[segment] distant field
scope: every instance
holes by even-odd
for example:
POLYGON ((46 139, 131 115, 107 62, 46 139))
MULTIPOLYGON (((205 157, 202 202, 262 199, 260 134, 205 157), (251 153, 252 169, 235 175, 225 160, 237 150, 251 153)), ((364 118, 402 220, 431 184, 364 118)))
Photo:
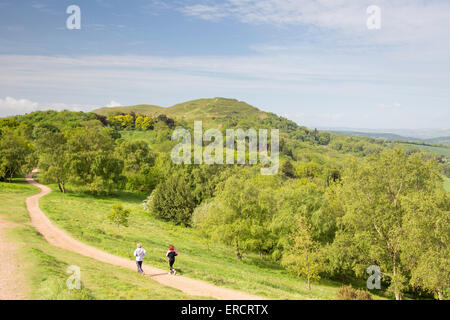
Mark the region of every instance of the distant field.
POLYGON ((17 223, 18 227, 10 230, 8 236, 20 245, 20 263, 29 283, 29 290, 28 299, 49 300, 63 300, 106 299, 110 300, 123 299, 196 299, 196 297, 188 296, 178 290, 164 286, 148 278, 142 276, 132 271, 107 264, 49 245, 35 229, 27 224, 30 220, 25 205, 25 198, 31 195, 37 193, 38 189, 23 181, 18 181, 14 183, 0 183, 0 217, 17 223), (67 266, 74 265, 81 267, 81 278, 83 285, 83 290, 68 291, 65 282, 70 275, 66 273, 67 266))
POLYGON ((408 144, 402 143, 402 145, 407 147, 408 148, 416 148, 424 150, 430 152, 438 153, 447 157, 448 158, 450 158, 450 148, 443 147, 427 146, 422 145, 408 144))
POLYGON ((450 178, 444 177, 444 187, 446 190, 446 191, 450 192, 450 178))

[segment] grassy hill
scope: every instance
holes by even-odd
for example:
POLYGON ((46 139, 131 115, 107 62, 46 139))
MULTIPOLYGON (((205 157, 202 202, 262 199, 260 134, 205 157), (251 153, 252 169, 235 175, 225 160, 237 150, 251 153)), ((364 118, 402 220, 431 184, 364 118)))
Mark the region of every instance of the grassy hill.
POLYGON ((436 137, 438 138, 434 138, 423 140, 428 143, 435 144, 450 145, 450 137, 436 137))
MULTIPOLYGON (((137 194, 124 192, 115 196, 105 197, 86 194, 62 194, 55 190, 56 186, 52 186, 55 192, 41 199, 41 207, 54 223, 67 231, 74 237, 84 242, 116 255, 129 258, 136 242, 142 242, 149 253, 145 261, 151 265, 164 269, 168 268, 165 256, 167 245, 173 243, 180 254, 177 258, 175 267, 182 275, 206 281, 219 286, 233 289, 273 299, 334 299, 338 289, 341 285, 339 281, 333 281, 324 279, 313 283, 313 290, 309 291, 306 284, 306 280, 297 278, 286 271, 278 264, 268 259, 261 260, 257 254, 245 254, 243 263, 237 262, 233 249, 216 243, 207 243, 192 229, 186 228, 156 219, 143 210, 142 201, 146 197, 137 194), (106 217, 110 212, 113 205, 119 203, 132 211, 129 228, 123 228, 119 236, 116 226, 107 221, 106 217)), ((364 287, 365 281, 354 282, 353 286, 364 287)), ((385 299, 377 293, 373 292, 375 299, 385 299)))
POLYGON ((20 271, 25 273, 28 286, 28 292, 27 299, 50 300, 90 300, 94 299, 105 300, 142 299, 199 299, 192 296, 187 295, 176 289, 163 286, 151 279, 140 275, 133 271, 107 264, 49 245, 43 237, 30 225, 30 219, 25 206, 25 198, 39 192, 37 188, 27 183, 22 179, 17 179, 13 184, 0 182, 0 218, 14 222, 17 226, 9 231, 8 236, 19 245, 20 255, 17 257, 21 266, 20 271), (69 291, 64 284, 69 276, 65 270, 71 265, 80 266, 83 290, 69 291))
POLYGON ((444 187, 448 193, 449 191, 450 193, 450 178, 446 177, 444 177, 444 187))
POLYGON ((94 113, 105 116, 113 115, 119 113, 139 113, 145 115, 156 116, 160 114, 164 114, 171 118, 189 123, 198 120, 202 120, 205 126, 217 126, 236 119, 262 119, 267 118, 268 114, 244 102, 239 101, 235 99, 219 98, 213 98, 209 99, 200 99, 177 104, 167 108, 151 105, 140 105, 125 107, 102 108, 93 111, 94 113))
POLYGON ((100 115, 106 116, 115 115, 113 114, 123 113, 127 114, 133 112, 151 116, 158 115, 165 112, 166 108, 154 105, 141 104, 143 105, 138 105, 125 107, 119 106, 121 107, 106 107, 94 110, 93 112, 100 115))

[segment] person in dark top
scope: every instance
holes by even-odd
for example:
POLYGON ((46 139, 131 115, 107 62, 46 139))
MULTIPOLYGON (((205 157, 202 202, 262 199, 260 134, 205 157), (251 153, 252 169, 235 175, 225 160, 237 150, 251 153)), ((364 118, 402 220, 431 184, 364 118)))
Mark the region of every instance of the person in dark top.
POLYGON ((169 245, 169 250, 166 255, 166 256, 168 259, 169 266, 170 268, 169 275, 173 273, 175 275, 176 275, 176 271, 173 267, 173 266, 175 262, 175 258, 178 254, 173 245, 169 245))

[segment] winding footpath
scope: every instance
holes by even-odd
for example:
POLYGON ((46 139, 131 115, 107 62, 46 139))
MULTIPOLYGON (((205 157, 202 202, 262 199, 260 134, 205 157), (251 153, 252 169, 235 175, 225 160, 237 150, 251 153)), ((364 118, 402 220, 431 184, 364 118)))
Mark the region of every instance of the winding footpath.
MULTIPOLYGON (((41 192, 26 199, 26 205, 28 210, 34 227, 51 245, 86 256, 105 263, 133 270, 136 270, 135 262, 128 259, 116 256, 80 242, 61 229, 55 226, 41 210, 39 207, 39 199, 47 194, 51 193, 51 189, 44 185, 38 183, 32 178, 34 171, 26 177, 27 182, 39 188, 41 192)), ((235 290, 218 287, 200 280, 196 280, 181 276, 169 276, 166 271, 146 265, 144 265, 144 271, 146 275, 161 284, 170 287, 178 289, 189 295, 196 296, 210 297, 221 300, 262 300, 263 298, 245 293, 235 290)))

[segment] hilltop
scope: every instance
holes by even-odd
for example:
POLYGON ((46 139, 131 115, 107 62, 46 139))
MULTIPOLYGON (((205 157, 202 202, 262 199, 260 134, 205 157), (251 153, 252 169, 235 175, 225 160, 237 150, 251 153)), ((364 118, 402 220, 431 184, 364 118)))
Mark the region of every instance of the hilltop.
POLYGON ((233 99, 224 98, 216 97, 218 98, 199 99, 185 102, 169 107, 164 107, 153 105, 141 105, 122 107, 102 108, 92 111, 98 115, 107 116, 115 115, 121 113, 133 113, 151 116, 157 116, 162 114, 182 122, 192 122, 198 120, 202 120, 205 125, 221 125, 241 119, 254 120, 267 118, 269 114, 244 102, 233 99))

